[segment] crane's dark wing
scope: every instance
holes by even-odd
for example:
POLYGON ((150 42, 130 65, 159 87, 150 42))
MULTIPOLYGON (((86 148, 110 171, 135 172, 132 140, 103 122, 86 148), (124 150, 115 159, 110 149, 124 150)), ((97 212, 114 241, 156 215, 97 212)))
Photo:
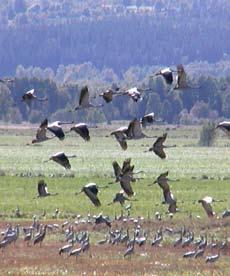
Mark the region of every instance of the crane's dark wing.
POLYGON ((184 68, 182 64, 178 64, 180 65, 177 65, 177 83, 175 89, 180 89, 187 88, 186 74, 184 68))
POLYGON ((165 141, 167 137, 167 133, 164 133, 162 136, 158 137, 154 144, 153 143, 153 147, 156 146, 162 146, 165 141))
POLYGON ((81 89, 81 92, 79 102, 79 106, 83 105, 83 106, 89 103, 89 93, 88 88, 89 87, 85 86, 81 89))
POLYGON ((48 119, 47 118, 43 120, 40 125, 40 128, 46 128, 48 125, 48 119))
POLYGON ((96 194, 90 189, 86 187, 84 187, 83 190, 85 193, 89 198, 93 204, 97 207, 101 206, 101 204, 97 196, 97 192, 96 194))
POLYGON ((86 124, 81 123, 79 124, 78 124, 71 128, 71 130, 73 130, 77 133, 86 141, 90 141, 90 137, 88 128, 86 124))
POLYGON ((163 144, 165 141, 167 137, 167 133, 163 134, 163 136, 157 138, 157 139, 153 145, 153 149, 154 153, 160 157, 161 159, 165 159, 166 157, 166 155, 163 149, 163 144))
POLYGON ((144 126, 146 126, 148 124, 152 124, 155 120, 155 118, 154 120, 155 116, 153 112, 151 113, 146 115, 141 118, 140 123, 144 126))
POLYGON ((41 179, 38 183, 38 193, 39 197, 44 197, 48 195, 46 188, 46 185, 44 181, 42 180, 41 179))
POLYGON ((122 173, 125 174, 127 172, 132 172, 134 168, 134 164, 132 167, 131 164, 131 158, 128 158, 124 160, 122 168, 122 173))
POLYGON ((102 96, 106 103, 108 103, 112 101, 113 99, 113 91, 112 90, 108 90, 104 92, 99 95, 102 96))
POLYGON ((163 189, 164 185, 168 184, 168 180, 167 177, 169 172, 167 171, 163 173, 159 176, 158 177, 156 181, 155 180, 155 184, 157 182, 163 189))
POLYGON ((210 203, 208 203, 204 200, 201 201, 201 202, 204 209, 208 216, 209 217, 213 217, 214 215, 212 207, 210 203))
POLYGON ((36 136, 36 140, 39 141, 43 141, 47 139, 46 135, 46 131, 48 123, 48 120, 46 119, 43 121, 42 122, 37 130, 36 136))
POLYGON ((176 213, 177 211, 177 207, 175 199, 174 201, 173 201, 169 204, 168 211, 171 213, 176 213))
POLYGON ((120 180, 120 184, 125 193, 129 196, 135 195, 134 194, 132 187, 130 183, 132 178, 131 177, 129 174, 126 174, 122 176, 120 180))
POLYGON ((64 140, 65 136, 63 129, 60 127, 49 127, 48 125, 47 129, 51 132, 60 140, 64 140))
POLYGON ((117 161, 113 161, 112 165, 114 170, 115 178, 116 176, 116 181, 118 181, 120 176, 121 176, 122 171, 120 166, 119 165, 117 161))
POLYGON ((140 121, 135 118, 135 119, 132 120, 129 124, 127 132, 127 137, 131 139, 134 138, 139 138, 143 136, 143 135, 141 127, 140 121))
POLYGON ((60 153, 62 154, 52 156, 53 161, 57 162, 59 164, 65 168, 66 169, 71 169, 71 166, 68 158, 64 153, 60 153))
POLYGON ((173 81, 173 75, 172 71, 168 71, 170 70, 163 72, 162 70, 162 75, 168 85, 172 85, 173 81))
POLYGON ((122 149, 125 150, 127 149, 127 145, 126 138, 125 134, 121 132, 115 132, 114 135, 116 139, 119 143, 122 149))
POLYGON ((163 147, 160 147, 158 146, 154 148, 154 153, 160 157, 161 159, 165 159, 166 157, 166 155, 163 149, 163 147))

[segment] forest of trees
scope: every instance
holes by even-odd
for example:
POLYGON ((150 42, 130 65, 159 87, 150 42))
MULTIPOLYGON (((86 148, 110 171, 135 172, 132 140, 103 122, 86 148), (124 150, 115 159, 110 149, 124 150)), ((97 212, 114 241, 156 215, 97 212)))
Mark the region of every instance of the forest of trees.
POLYGON ((209 0, 203 1, 199 0, 177 1, 172 0, 148 1, 108 1, 111 5, 103 6, 101 1, 78 1, 69 0, 51 1, 36 1, 39 8, 31 11, 35 1, 23 0, 16 0, 6 1, 2 0, 0 11, 0 53, 1 75, 14 75, 16 67, 20 64, 26 67, 33 66, 50 67, 55 71, 60 64, 66 65, 71 64, 81 64, 85 62, 90 62, 100 70, 104 68, 112 68, 119 76, 131 66, 171 65, 181 63, 188 63, 196 61, 206 61, 210 63, 215 63, 221 60, 229 60, 230 39, 226 39, 230 36, 229 16, 230 12, 230 0, 209 0), (152 7, 152 11, 140 12, 141 7, 152 7), (131 12, 135 7, 137 11, 131 12), (98 11, 95 16, 94 10, 98 11))
MULTIPOLYGON (((113 120, 129 119, 141 116, 148 112, 155 112, 157 116, 170 123, 181 123, 188 124, 197 123, 204 119, 216 120, 221 117, 230 118, 230 38, 230 26, 229 22, 230 10, 230 0, 112 0, 108 1, 76 0, 2 0, 0 8, 0 77, 11 76, 16 78, 14 82, 8 85, 0 84, 0 121, 15 122, 29 121, 37 124, 43 117, 48 117, 52 120, 61 119, 75 119, 90 122, 109 122, 113 120), (151 87, 150 91, 145 93, 142 101, 137 104, 128 99, 118 97, 110 104, 106 105, 101 109, 91 110, 74 115, 68 111, 78 99, 80 90, 84 84, 89 86, 91 96, 95 97, 103 89, 110 87, 112 83, 117 83, 122 87, 138 86, 143 87, 151 87), (169 92, 162 78, 149 79, 149 75, 165 66, 175 67, 178 63, 183 63, 191 83, 200 88, 169 92), (46 104, 36 103, 30 111, 21 100, 21 95, 31 88, 36 88, 39 95, 45 95, 50 99, 46 104)), ((93 98, 96 102, 103 99, 93 98)))

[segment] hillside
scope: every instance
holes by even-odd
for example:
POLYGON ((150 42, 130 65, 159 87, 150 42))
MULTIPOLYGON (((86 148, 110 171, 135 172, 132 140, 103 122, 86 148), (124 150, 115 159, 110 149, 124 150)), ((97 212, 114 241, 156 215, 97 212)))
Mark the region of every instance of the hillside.
POLYGON ((119 75, 125 70, 132 66, 140 66, 166 64, 190 63, 194 61, 206 61, 210 63, 215 63, 221 60, 229 60, 230 39, 226 39, 230 33, 229 17, 230 9, 230 2, 226 0, 214 1, 210 0, 204 1, 195 0, 189 1, 170 1, 166 0, 158 1, 76 1, 70 0, 50 1, 9 0, 1 1, 0 16, 1 29, 0 36, 0 53, 1 75, 13 75, 18 64, 26 67, 31 66, 50 67, 55 70, 61 64, 80 64, 89 61, 100 70, 106 67, 111 68, 119 75))

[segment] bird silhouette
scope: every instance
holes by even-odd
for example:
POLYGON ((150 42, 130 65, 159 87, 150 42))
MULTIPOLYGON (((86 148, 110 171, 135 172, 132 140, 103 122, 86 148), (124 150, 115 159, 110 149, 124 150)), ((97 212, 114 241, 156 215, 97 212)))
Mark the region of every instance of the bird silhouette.
POLYGON ((26 103, 28 107, 32 107, 31 106, 32 101, 36 100, 39 101, 47 101, 48 99, 47 97, 41 98, 39 98, 35 95, 36 91, 35 89, 32 89, 26 92, 26 93, 22 95, 21 101, 26 103))
POLYGON ((86 86, 84 86, 81 90, 79 101, 79 105, 77 107, 76 106, 74 110, 76 110, 88 108, 94 107, 95 108, 104 106, 102 105, 96 105, 92 104, 89 100, 89 94, 88 87, 86 86))
POLYGON ((152 151, 158 156, 162 159, 165 159, 166 158, 166 154, 165 153, 164 148, 167 148, 176 147, 176 145, 169 146, 165 146, 164 143, 167 137, 167 133, 164 133, 162 136, 158 137, 156 141, 155 141, 153 145, 149 150, 150 151, 152 151))
POLYGON ((71 127, 70 131, 74 131, 78 134, 86 141, 90 141, 89 129, 88 128, 86 124, 84 123, 80 123, 78 124, 77 124, 73 127, 71 127))
POLYGON ((71 169, 71 164, 70 166, 69 158, 73 158, 77 156, 75 155, 71 155, 67 156, 64 152, 59 152, 53 155, 47 160, 44 161, 44 163, 49 161, 52 160, 57 163, 64 167, 66 169, 71 169))
POLYGON ((94 205, 97 207, 101 206, 101 203, 97 196, 99 191, 99 188, 105 188, 109 187, 107 186, 98 187, 96 183, 89 183, 82 187, 82 188, 80 192, 76 193, 76 195, 78 195, 83 192, 84 192, 94 205))

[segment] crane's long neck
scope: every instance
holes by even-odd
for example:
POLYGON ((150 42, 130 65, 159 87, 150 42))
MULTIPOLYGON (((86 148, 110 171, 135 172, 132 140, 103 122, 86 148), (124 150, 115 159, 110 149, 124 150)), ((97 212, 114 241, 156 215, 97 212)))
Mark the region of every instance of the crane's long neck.
POLYGON ((60 122, 59 125, 64 125, 73 124, 73 122, 60 122))
POLYGON ((144 138, 158 138, 158 136, 149 136, 145 134, 144 133, 144 138))
POLYGON ((35 98, 39 101, 48 101, 48 98, 47 97, 41 98, 37 98, 39 97, 35 98))
POLYGON ((104 186, 98 186, 98 188, 103 189, 110 187, 107 185, 104 186))
POLYGON ((97 108, 99 107, 103 107, 103 104, 93 105, 95 104, 90 104, 90 107, 97 108))
POLYGON ((69 155, 66 157, 70 158, 74 158, 78 156, 74 155, 69 155))
POLYGON ((167 146, 163 145, 163 148, 172 148, 177 146, 175 145, 165 145, 167 146))
POLYGON ((80 191, 75 193, 75 195, 78 195, 82 193, 84 191, 82 190, 80 191))

